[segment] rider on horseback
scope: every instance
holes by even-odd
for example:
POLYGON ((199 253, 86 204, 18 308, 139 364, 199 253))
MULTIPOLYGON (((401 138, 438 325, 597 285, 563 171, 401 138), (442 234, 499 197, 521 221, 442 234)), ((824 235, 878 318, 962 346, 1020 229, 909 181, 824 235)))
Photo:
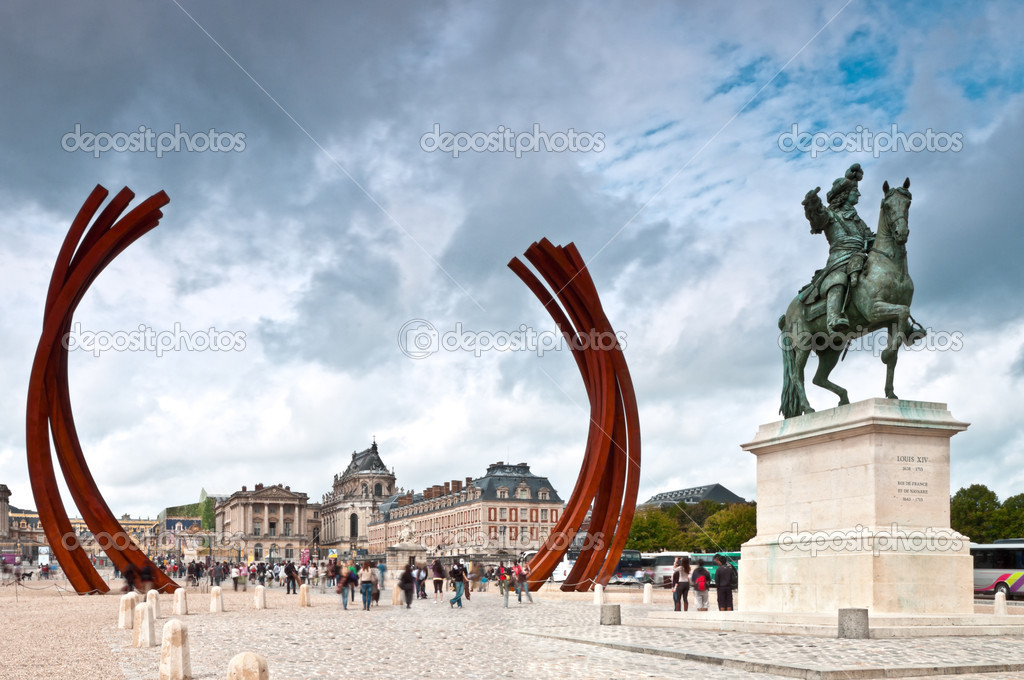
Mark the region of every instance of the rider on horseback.
POLYGON ((855 287, 874 239, 874 234, 858 215, 855 207, 859 198, 858 183, 863 177, 863 169, 856 162, 846 172, 843 178, 836 179, 827 194, 828 208, 824 207, 818 194, 820 187, 808 192, 802 203, 813 234, 824 232, 829 244, 829 256, 824 268, 816 271, 811 283, 800 292, 800 299, 808 305, 821 297, 826 297, 827 328, 829 333, 841 333, 849 330, 849 323, 845 315, 848 286, 855 287))

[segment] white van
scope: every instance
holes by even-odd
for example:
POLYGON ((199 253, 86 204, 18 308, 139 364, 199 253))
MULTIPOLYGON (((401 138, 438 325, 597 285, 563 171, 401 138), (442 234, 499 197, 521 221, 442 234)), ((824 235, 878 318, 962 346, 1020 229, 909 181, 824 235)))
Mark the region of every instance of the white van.
POLYGON ((676 558, 685 556, 690 557, 691 553, 687 552, 662 552, 653 554, 654 560, 654 586, 669 589, 672 587, 672 582, 673 568, 676 558))

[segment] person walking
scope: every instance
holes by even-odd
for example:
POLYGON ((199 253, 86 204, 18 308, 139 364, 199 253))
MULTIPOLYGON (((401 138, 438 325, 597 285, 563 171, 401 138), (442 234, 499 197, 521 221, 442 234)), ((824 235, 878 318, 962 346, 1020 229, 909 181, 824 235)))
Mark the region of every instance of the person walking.
POLYGON ((736 572, 726 558, 719 554, 715 556, 714 560, 718 565, 715 577, 718 605, 719 611, 733 611, 733 596, 732 589, 736 580, 736 572))
POLYGON ((443 597, 444 589, 444 581, 446 576, 445 569, 439 558, 435 558, 431 568, 434 588, 434 599, 435 603, 439 603, 443 597))
POLYGON ((411 604, 413 597, 414 590, 416 587, 416 578, 413 572, 412 565, 408 564, 405 568, 399 578, 399 586, 403 592, 406 604, 406 609, 411 608, 411 604))
POLYGON ((673 570, 673 593, 674 611, 680 611, 682 606, 682 611, 688 611, 688 605, 689 577, 691 570, 688 556, 682 556, 675 559, 673 570))
POLYGON ((462 600, 464 592, 466 578, 465 577, 465 567, 457 561, 452 567, 449 574, 455 589, 455 596, 448 601, 453 609, 457 604, 459 609, 463 607, 462 600))
POLYGON ((294 563, 289 561, 284 570, 286 583, 286 594, 297 594, 298 580, 298 573, 294 563))
POLYGON ((690 581, 693 587, 698 612, 704 612, 708 611, 708 591, 710 580, 710 576, 704 565, 703 560, 697 560, 697 566, 692 572, 690 576, 690 581))
POLYGON ((362 601, 364 610, 369 611, 371 606, 373 586, 377 579, 377 576, 370 561, 365 561, 362 568, 359 572, 358 577, 362 597, 362 601))
POLYGON ((424 565, 417 565, 415 572, 417 595, 417 599, 427 599, 427 595, 425 589, 425 582, 427 578, 427 571, 424 565))

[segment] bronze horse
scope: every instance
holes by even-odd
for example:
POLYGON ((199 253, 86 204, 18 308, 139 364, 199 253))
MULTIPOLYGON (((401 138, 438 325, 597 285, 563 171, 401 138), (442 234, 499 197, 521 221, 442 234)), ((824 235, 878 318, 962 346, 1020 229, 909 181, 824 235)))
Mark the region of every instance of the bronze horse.
POLYGON ((812 383, 839 395, 839 405, 849 404, 847 390, 829 380, 829 376, 850 341, 884 327, 888 328, 887 346, 880 355, 887 368, 885 396, 894 400, 893 382, 900 341, 909 345, 924 337, 925 331, 913 321, 910 311, 914 288, 907 266, 906 245, 909 236, 908 215, 912 198, 909 191, 910 181, 907 177, 902 187, 890 188, 887 181, 884 185, 876 237, 857 285, 851 288, 846 309, 851 330, 840 334, 828 334, 823 302, 807 305, 797 296, 789 305, 786 312, 779 320, 783 353, 784 377, 780 413, 787 418, 815 411, 809 406, 804 387, 804 369, 811 351, 818 356, 818 366, 812 383))

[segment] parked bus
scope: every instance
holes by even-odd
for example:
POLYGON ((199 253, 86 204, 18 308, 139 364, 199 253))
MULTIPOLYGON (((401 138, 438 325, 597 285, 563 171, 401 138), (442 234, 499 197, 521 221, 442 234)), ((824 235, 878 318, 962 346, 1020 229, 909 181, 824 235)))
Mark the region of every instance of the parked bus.
POLYGON ((651 572, 652 581, 656 587, 670 589, 672 586, 673 567, 677 558, 685 556, 690 557, 690 552, 671 552, 667 551, 658 553, 646 553, 642 556, 649 561, 650 566, 644 568, 649 568, 651 572))
POLYGON ((975 593, 993 594, 1002 591, 1009 600, 1024 587, 1024 539, 1013 542, 998 541, 992 544, 970 544, 970 550, 973 560, 973 585, 975 593))
POLYGON ((711 579, 711 583, 715 584, 715 576, 718 566, 714 561, 715 555, 721 555, 727 560, 736 571, 738 576, 739 563, 741 555, 741 552, 721 552, 719 553, 692 553, 690 556, 691 568, 697 567, 697 561, 704 560, 704 565, 708 572, 711 579))

